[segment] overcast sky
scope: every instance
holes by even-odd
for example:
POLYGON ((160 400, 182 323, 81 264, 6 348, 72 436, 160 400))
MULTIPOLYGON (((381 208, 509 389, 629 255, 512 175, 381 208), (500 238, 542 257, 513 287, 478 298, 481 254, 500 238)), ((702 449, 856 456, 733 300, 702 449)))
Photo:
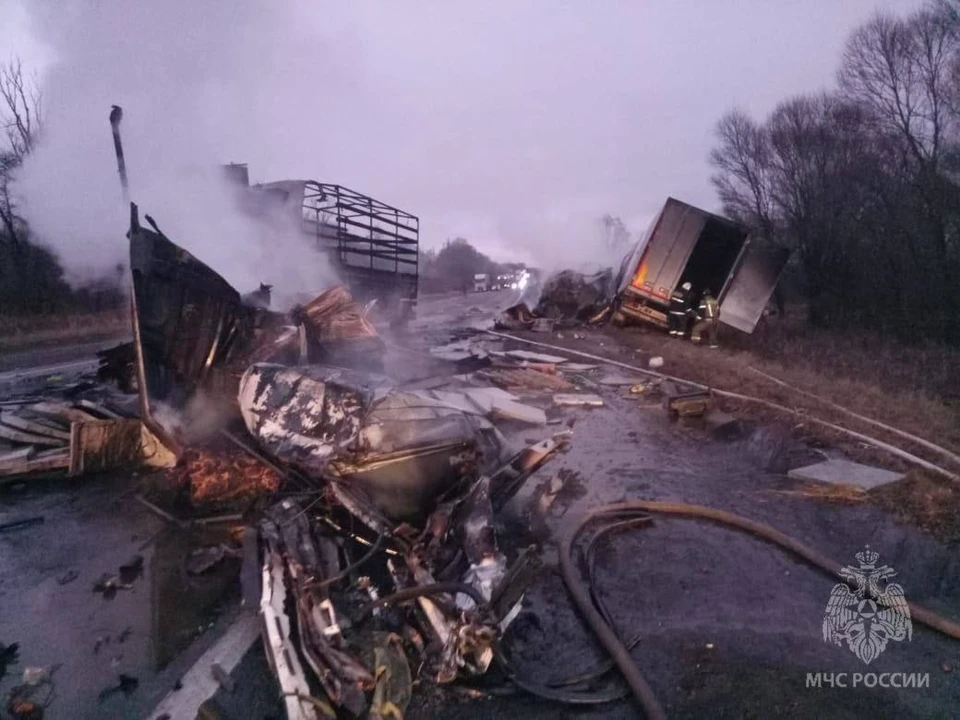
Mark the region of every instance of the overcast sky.
POLYGON ((495 256, 548 264, 583 258, 600 214, 619 214, 636 234, 668 195, 717 210, 707 159, 715 120, 735 105, 762 116, 785 96, 830 87, 847 34, 878 9, 907 13, 921 0, 578 0, 532 0, 347 2, 239 0, 94 1, 0 0, 0 50, 18 54, 44 74, 48 120, 46 159, 38 155, 30 182, 32 211, 50 216, 82 211, 36 195, 80 193, 94 208, 116 201, 116 179, 106 117, 112 102, 125 107, 124 134, 135 198, 152 162, 247 161, 254 182, 296 177, 341 183, 420 215, 425 246, 460 234, 495 256))

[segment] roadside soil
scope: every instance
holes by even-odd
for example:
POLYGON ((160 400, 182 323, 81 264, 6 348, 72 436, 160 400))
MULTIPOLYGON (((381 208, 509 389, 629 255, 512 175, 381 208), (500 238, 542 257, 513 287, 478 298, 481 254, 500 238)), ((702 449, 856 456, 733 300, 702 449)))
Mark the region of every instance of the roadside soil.
MULTIPOLYGON (((55 314, 32 316, 0 316, 0 358, 35 351, 39 352, 63 346, 82 345, 114 339, 118 341, 129 339, 131 333, 129 310, 125 308, 97 313, 71 314, 55 314)), ((21 358, 16 366, 8 363, 8 367, 26 367, 32 364, 41 364, 52 362, 42 357, 32 363, 21 358)))

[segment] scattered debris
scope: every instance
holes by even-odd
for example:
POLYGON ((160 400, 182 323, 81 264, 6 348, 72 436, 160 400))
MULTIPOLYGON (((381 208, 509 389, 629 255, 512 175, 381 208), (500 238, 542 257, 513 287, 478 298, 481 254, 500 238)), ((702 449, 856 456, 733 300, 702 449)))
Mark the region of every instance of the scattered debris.
POLYGON ((136 677, 121 673, 119 674, 117 684, 106 688, 99 693, 98 698, 99 702, 103 702, 112 696, 119 693, 126 695, 130 695, 135 692, 139 685, 139 681, 136 677))
POLYGON ((0 523, 0 533, 2 533, 20 529, 44 523, 44 516, 37 516, 3 523, 0 523))
POLYGON ((479 371, 477 376, 509 392, 521 393, 529 391, 561 391, 568 390, 574 387, 572 383, 564 378, 538 372, 529 368, 508 369, 504 368, 479 371))
POLYGON ((111 600, 116 594, 118 590, 125 590, 133 588, 131 584, 122 584, 118 576, 105 573, 93 584, 93 591, 102 594, 105 600, 111 600))
MULTIPOLYGON (((385 346, 371 320, 377 306, 358 302, 344 285, 331 288, 286 313, 269 311, 269 286, 244 298, 218 274, 162 235, 141 227, 133 206, 130 237, 135 341, 101 353, 99 377, 138 394, 140 414, 92 395, 68 403, 44 397, 0 409, 0 437, 16 445, 0 457, 0 474, 50 467, 78 475, 163 457, 169 478, 194 509, 241 503, 223 515, 185 521, 139 494, 137 500, 174 526, 258 518, 243 534, 244 603, 259 602, 260 618, 246 611, 229 631, 230 650, 204 656, 178 693, 167 697, 152 717, 194 717, 218 687, 233 693, 232 669, 263 629, 264 644, 290 718, 342 715, 402 718, 416 685, 481 676, 491 667, 498 639, 516 615, 539 558, 525 550, 511 566, 497 539, 498 515, 535 472, 567 446, 572 433, 561 432, 514 452, 503 435, 512 423, 546 426, 549 406, 603 406, 601 396, 577 391, 589 380, 569 377, 600 366, 571 363, 564 356, 486 346, 468 337, 429 350, 433 365, 448 367, 408 387, 382 375, 385 346), (227 451, 222 438, 230 421, 241 420, 250 436, 234 435, 227 451), (292 488, 271 505, 254 501, 292 488)), ((536 311, 520 304, 503 312, 498 325, 547 333, 565 325, 604 321, 611 313, 615 274, 609 270, 590 276, 564 271, 545 282, 536 311)), ((544 516, 584 488, 563 470, 537 488, 535 511, 544 516)), ((182 561, 187 575, 204 575, 238 553, 223 544, 193 549, 182 561)), ((144 557, 138 556, 93 583, 106 600, 143 576, 144 557)), ((709 404, 709 394, 671 393, 667 405, 672 414, 692 414, 695 402, 709 404)), ((100 700, 137 690, 137 678, 121 673, 117 684, 101 691, 100 700)), ((640 386, 637 377, 601 384, 640 386)), ((117 637, 120 645, 132 634, 128 627, 117 637)), ((111 639, 98 638, 95 653, 111 639)))
POLYGON ((119 576, 120 582, 126 585, 132 584, 136 580, 142 577, 144 566, 144 558, 139 555, 135 555, 128 561, 119 567, 119 576))
POLYGON ((152 434, 139 420, 124 418, 101 404, 81 398, 68 403, 39 398, 33 398, 13 408, 7 406, 0 414, 0 438, 12 444, 12 449, 0 453, 0 478, 10 479, 44 473, 57 473, 75 476, 145 463, 157 467, 172 465, 168 454, 152 434))
POLYGON ((587 321, 598 317, 602 319, 613 298, 616 289, 613 269, 606 269, 592 275, 586 275, 569 270, 562 271, 550 277, 544 282, 538 303, 533 312, 534 316, 569 321, 587 321))
MULTIPOLYGON (((508 572, 506 561, 497 548, 493 519, 529 476, 564 447, 570 434, 564 433, 526 448, 496 470, 488 464, 500 455, 499 449, 486 462, 473 451, 474 465, 456 471, 464 476, 439 489, 436 497, 420 493, 420 513, 398 510, 397 504, 410 502, 393 491, 393 505, 351 482, 331 481, 333 496, 378 539, 350 568, 365 562, 379 562, 397 591, 377 592, 369 580, 366 588, 375 602, 345 627, 356 627, 378 606, 402 598, 414 600, 423 613, 421 629, 442 649, 430 662, 437 682, 448 683, 460 676, 484 674, 493 658, 492 642, 501 628, 489 622, 483 608, 508 572), (436 583, 435 573, 452 565, 462 579, 454 583, 436 583), (406 523, 391 532, 391 517, 406 516, 406 523), (477 475, 485 463, 491 469, 488 475, 477 475), (407 537, 419 538, 414 545, 408 545, 407 537)), ((311 532, 310 516, 293 500, 285 500, 268 510, 260 528, 266 547, 261 608, 266 622, 268 652, 286 698, 290 717, 309 716, 316 708, 300 699, 307 694, 304 673, 311 673, 320 682, 331 704, 359 716, 367 707, 366 692, 374 690, 373 713, 384 717, 391 703, 401 709, 411 693, 399 640, 386 640, 376 660, 376 673, 371 675, 349 651, 331 590, 344 573, 337 565, 337 554, 322 550, 332 541, 322 533, 311 532), (303 650, 304 666, 290 650, 295 638, 303 650), (289 617, 287 608, 295 608, 296 621, 289 617)), ((427 403, 425 419, 432 421, 434 406, 427 403)), ((460 418, 459 412, 447 410, 446 418, 460 418)), ((406 475, 387 476, 396 484, 406 475)), ((390 486, 383 480, 382 494, 390 486)))
POLYGON ((790 477, 835 484, 847 484, 868 490, 883 485, 900 480, 905 476, 903 474, 865 465, 842 459, 834 459, 820 463, 790 470, 787 474, 790 477))
POLYGON ((56 580, 59 585, 65 585, 70 583, 77 579, 79 575, 77 571, 71 568, 62 574, 57 576, 56 580))
POLYGON ((658 368, 663 367, 664 363, 664 359, 660 356, 654 356, 649 359, 648 364, 649 368, 658 368))
POLYGON ((120 390, 125 393, 137 392, 137 359, 134 344, 130 342, 125 342, 113 347, 97 352, 99 364, 96 376, 97 380, 104 383, 111 382, 116 382, 120 390))
POLYGON ((52 676, 61 665, 53 665, 45 667, 26 667, 23 672, 22 681, 23 685, 30 686, 37 686, 43 684, 49 683, 52 676))
POLYGON ((565 357, 544 354, 521 350, 514 350, 505 352, 505 355, 511 358, 537 363, 552 365, 556 365, 568 361, 565 357))
POLYGON ((558 368, 561 372, 577 374, 584 373, 597 369, 600 365, 566 362, 558 368))
POLYGON ((560 406, 584 406, 599 407, 604 405, 604 401, 600 396, 593 394, 558 394, 553 396, 553 404, 560 406))
POLYGON ((615 374, 613 374, 597 380, 601 385, 610 386, 629 386, 633 387, 646 385, 644 384, 648 381, 642 378, 634 376, 634 377, 615 374))
POLYGON ((687 391, 681 392, 675 390, 671 387, 666 393, 664 404, 671 421, 681 417, 702 417, 712 405, 712 400, 709 392, 697 390, 691 392, 687 391))
POLYGON ((334 362, 348 354, 354 360, 365 359, 365 365, 378 364, 385 347, 376 330, 367 317, 373 305, 362 306, 355 302, 347 288, 341 285, 327 290, 305 305, 294 309, 291 313, 292 320, 297 324, 303 324, 306 328, 308 362, 334 362))
POLYGON ((521 303, 507 309, 501 313, 495 322, 495 326, 499 329, 518 330, 531 329, 537 319, 525 303, 521 303))
POLYGON ((102 594, 105 600, 111 600, 119 590, 127 590, 132 589, 132 583, 143 575, 143 557, 138 555, 119 567, 118 574, 114 575, 105 572, 93 585, 93 591, 102 594))
POLYGON ((18 663, 19 647, 19 643, 12 643, 8 645, 0 644, 0 680, 4 677, 6 673, 8 665, 12 665, 18 663))

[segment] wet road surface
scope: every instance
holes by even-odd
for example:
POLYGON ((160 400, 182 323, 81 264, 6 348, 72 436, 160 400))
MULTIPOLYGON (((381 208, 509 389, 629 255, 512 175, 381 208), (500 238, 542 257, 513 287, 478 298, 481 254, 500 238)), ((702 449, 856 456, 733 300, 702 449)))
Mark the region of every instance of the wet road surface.
POLYGON ((227 624, 235 604, 227 592, 206 606, 182 580, 182 531, 174 531, 133 499, 133 476, 117 474, 62 481, 43 481, 0 488, 0 523, 42 515, 44 523, 0 533, 0 642, 20 644, 19 660, 0 683, 4 704, 10 688, 19 683, 25 668, 60 665, 53 674, 55 692, 45 718, 142 718, 171 690, 178 679, 227 624), (131 587, 117 590, 113 597, 92 590, 102 575, 113 575, 139 555, 143 560, 142 570, 119 578, 131 587), (100 700, 100 692, 116 683, 121 673, 137 678, 139 685, 132 694, 114 693, 100 700), (174 643, 179 654, 158 670, 161 652, 174 643), (199 612, 205 608, 217 610, 223 616, 199 612), (172 592, 163 590, 172 583, 181 583, 172 592), (167 571, 176 562, 176 572, 167 571))

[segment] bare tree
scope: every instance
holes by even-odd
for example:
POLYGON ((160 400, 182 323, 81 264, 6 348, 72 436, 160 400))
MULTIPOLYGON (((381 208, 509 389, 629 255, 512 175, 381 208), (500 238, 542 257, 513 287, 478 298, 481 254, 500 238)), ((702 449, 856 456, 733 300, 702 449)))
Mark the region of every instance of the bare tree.
POLYGON ((848 98, 864 103, 884 128, 896 132, 903 139, 910 158, 921 165, 937 165, 943 151, 945 138, 957 116, 958 95, 952 72, 960 55, 960 24, 946 5, 932 5, 905 19, 879 14, 852 34, 845 50, 839 74, 840 85, 848 98))
POLYGON ((0 119, 7 141, 5 148, 0 149, 0 223, 6 236, 15 249, 23 242, 23 221, 18 215, 12 192, 13 174, 39 140, 42 124, 42 96, 36 76, 25 76, 20 58, 12 58, 6 64, 0 65, 0 119))
POLYGON ((710 161, 717 171, 711 179, 717 190, 725 212, 735 219, 760 229, 765 237, 772 238, 774 233, 769 193, 770 149, 766 131, 743 111, 735 110, 724 115, 718 123, 715 132, 720 144, 711 152, 710 161))
POLYGON ((812 319, 835 325, 854 324, 901 331, 915 338, 934 336, 960 343, 960 297, 955 290, 960 279, 960 0, 928 0, 926 7, 904 18, 879 14, 857 29, 848 41, 838 75, 838 92, 786 99, 761 124, 739 111, 728 112, 717 125, 717 145, 710 157, 715 173, 712 179, 727 213, 797 251, 812 319))

